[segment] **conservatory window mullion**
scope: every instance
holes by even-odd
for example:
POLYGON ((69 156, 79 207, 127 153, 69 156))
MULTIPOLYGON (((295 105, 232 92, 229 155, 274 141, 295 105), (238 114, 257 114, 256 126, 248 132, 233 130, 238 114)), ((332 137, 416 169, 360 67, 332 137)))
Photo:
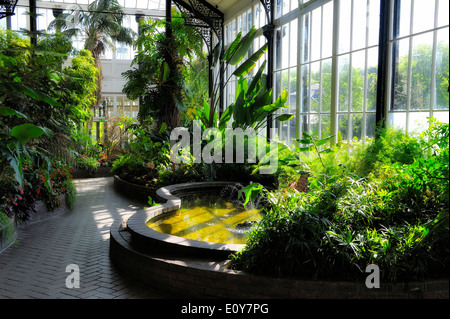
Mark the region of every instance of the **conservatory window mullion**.
POLYGON ((302 44, 304 39, 302 30, 304 21, 303 16, 300 11, 298 16, 297 35, 297 63, 296 70, 297 68, 296 95, 296 111, 295 115, 296 137, 297 139, 301 138, 302 127, 300 126, 302 125, 300 107, 301 109, 301 98, 303 94, 302 89, 301 81, 302 77, 302 61, 301 57, 303 56, 303 48, 302 44))
POLYGON ((333 6, 333 18, 334 16, 333 25, 332 62, 332 67, 331 100, 330 111, 331 115, 330 126, 330 131, 331 135, 337 134, 337 125, 338 93, 338 84, 339 68, 338 63, 339 43, 340 15, 340 0, 335 0, 333 6))

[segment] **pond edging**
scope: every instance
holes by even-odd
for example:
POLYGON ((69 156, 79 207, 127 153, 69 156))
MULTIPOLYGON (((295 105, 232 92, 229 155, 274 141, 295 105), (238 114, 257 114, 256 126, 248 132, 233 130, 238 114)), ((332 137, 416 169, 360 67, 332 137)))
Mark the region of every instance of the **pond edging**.
MULTIPOLYGON (((167 201, 166 203, 137 212, 126 221, 115 221, 110 230, 110 255, 113 262, 116 266, 139 281, 191 297, 222 298, 272 298, 333 299, 449 299, 449 283, 448 279, 393 284, 389 283, 381 284, 381 288, 367 289, 364 281, 358 282, 318 281, 262 276, 226 268, 227 256, 233 251, 223 251, 217 255, 200 258, 203 250, 197 250, 200 254, 195 254, 195 248, 192 242, 179 237, 173 241, 168 235, 152 230, 146 225, 146 221, 160 214, 179 208, 182 200, 175 195, 184 188, 194 191, 203 188, 211 187, 218 182, 211 182, 200 186, 196 183, 177 184, 161 188, 156 191, 157 196, 167 201), (173 250, 177 246, 181 249, 168 254, 168 247, 173 250), (179 250, 185 250, 188 256, 183 255, 179 250)), ((203 252, 215 244, 206 243, 203 252)), ((226 182, 224 186, 234 183, 226 182)))

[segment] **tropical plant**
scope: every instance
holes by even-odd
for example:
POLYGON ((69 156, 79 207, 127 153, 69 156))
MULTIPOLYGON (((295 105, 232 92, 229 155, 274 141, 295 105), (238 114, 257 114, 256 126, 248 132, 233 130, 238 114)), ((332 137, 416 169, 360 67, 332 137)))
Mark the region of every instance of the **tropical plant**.
MULTIPOLYGON (((61 35, 49 36, 39 41, 37 47, 31 46, 28 41, 21 39, 17 33, 8 31, 7 33, 0 32, 0 42, 5 43, 0 50, 0 72, 1 84, 0 91, 2 104, 23 114, 35 125, 49 129, 53 132, 52 136, 44 136, 38 140, 31 141, 32 148, 50 157, 58 156, 70 160, 71 155, 69 149, 71 144, 70 135, 75 126, 79 125, 90 117, 89 106, 95 98, 94 92, 96 88, 95 81, 98 73, 88 52, 84 51, 74 56, 72 66, 63 67, 63 63, 72 49, 70 41, 68 46, 66 38, 61 35), (59 51, 48 51, 53 49, 59 51)), ((10 117, 7 125, 11 127, 23 123, 25 118, 10 117)))
MULTIPOLYGON (((431 121, 429 129, 420 136, 407 137, 416 140, 411 145, 423 145, 421 154, 411 162, 401 163, 409 157, 410 147, 405 147, 384 159, 385 165, 370 165, 374 168, 369 175, 362 178, 352 173, 354 166, 348 162, 346 173, 329 180, 321 187, 312 188, 307 192, 299 192, 294 189, 281 189, 267 193, 270 206, 263 220, 250 235, 247 246, 233 257, 233 263, 236 268, 248 271, 279 276, 297 276, 308 278, 357 280, 363 276, 365 267, 374 262, 381 270, 382 280, 392 282, 403 280, 417 280, 447 276, 449 264, 449 242, 448 221, 449 199, 448 147, 449 125, 431 121)), ((327 156, 332 156, 334 151, 325 154, 321 166, 327 166, 327 156)), ((406 139, 398 136, 401 141, 406 139)))
POLYGON ((139 114, 139 119, 144 125, 151 122, 155 119, 157 123, 156 127, 158 131, 164 122, 167 127, 172 129, 179 126, 181 117, 181 112, 185 112, 187 108, 184 102, 186 88, 184 68, 188 62, 196 57, 203 57, 202 50, 202 37, 196 28, 185 25, 184 21, 178 13, 174 12, 172 22, 149 20, 144 20, 140 22, 141 34, 135 45, 140 48, 132 63, 138 67, 123 73, 128 81, 123 90, 130 99, 142 98, 139 114), (171 37, 167 37, 164 27, 172 29, 171 37))
MULTIPOLYGON (((256 66, 258 62, 267 50, 268 46, 266 43, 260 48, 249 58, 244 60, 257 35, 255 26, 244 37, 240 32, 225 53, 221 60, 220 53, 222 46, 221 41, 215 46, 213 57, 213 68, 220 60, 225 64, 225 68, 232 65, 235 66, 239 64, 236 69, 224 84, 224 88, 234 75, 238 80, 235 102, 227 107, 225 111, 219 115, 217 108, 220 93, 219 86, 215 86, 215 90, 210 98, 209 102, 203 101, 203 107, 195 112, 195 118, 201 121, 203 128, 218 128, 222 131, 226 128, 229 121, 233 118, 232 127, 234 128, 238 127, 244 129, 251 127, 256 131, 262 127, 266 122, 268 116, 273 114, 281 108, 288 108, 285 104, 287 100, 287 90, 283 91, 273 104, 272 90, 268 90, 266 85, 267 77, 263 74, 267 62, 263 62, 255 76, 251 79, 250 84, 246 77, 256 66)), ((275 117, 278 121, 283 122, 290 119, 294 116, 285 114, 275 117)))
MULTIPOLYGON (((31 159, 30 155, 38 156, 45 158, 38 152, 28 149, 26 145, 32 138, 36 138, 41 136, 44 134, 50 135, 52 132, 45 128, 37 126, 32 123, 27 123, 16 125, 11 128, 6 125, 2 122, 0 128, 0 178, 2 178, 5 170, 8 166, 12 167, 15 173, 15 178, 19 184, 19 185, 23 187, 23 163, 27 160, 31 159)), ((21 118, 27 118, 23 114, 7 107, 0 107, 0 119, 5 116, 15 116, 21 118)))
POLYGON ((124 14, 123 10, 117 0, 95 0, 89 4, 87 10, 83 10, 79 5, 77 9, 69 13, 63 13, 50 23, 49 28, 56 28, 69 37, 73 37, 79 34, 85 36, 85 43, 84 48, 90 51, 95 61, 95 65, 100 72, 97 81, 97 103, 101 102, 102 78, 102 69, 100 56, 110 49, 115 50, 115 42, 131 45, 133 41, 134 34, 132 30, 122 25, 124 14))

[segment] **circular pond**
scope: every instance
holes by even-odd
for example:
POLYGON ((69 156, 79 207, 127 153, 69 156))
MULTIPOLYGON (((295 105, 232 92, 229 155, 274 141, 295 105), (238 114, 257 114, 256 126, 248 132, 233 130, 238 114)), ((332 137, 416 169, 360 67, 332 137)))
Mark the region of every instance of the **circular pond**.
POLYGON ((177 211, 153 218, 147 224, 148 227, 163 233, 190 239, 216 243, 231 244, 245 244, 247 240, 247 236, 252 226, 262 219, 262 215, 259 209, 246 209, 220 196, 211 194, 205 195, 200 194, 196 195, 182 196, 181 207, 177 211))
POLYGON ((157 250, 192 256, 213 257, 225 258, 244 247, 248 232, 255 223, 262 218, 258 210, 246 210, 238 208, 232 203, 219 197, 221 192, 225 187, 232 187, 237 183, 223 182, 205 182, 199 183, 176 184, 158 189, 156 195, 167 202, 138 212, 127 219, 127 228, 139 246, 151 250, 157 250))

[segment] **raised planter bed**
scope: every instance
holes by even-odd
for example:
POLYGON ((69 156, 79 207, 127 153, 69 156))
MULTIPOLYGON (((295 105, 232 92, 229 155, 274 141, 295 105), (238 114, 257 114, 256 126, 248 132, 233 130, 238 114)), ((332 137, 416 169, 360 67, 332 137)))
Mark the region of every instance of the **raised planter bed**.
POLYGON ((156 189, 144 186, 131 183, 121 179, 118 175, 114 175, 114 185, 115 189, 124 195, 131 198, 140 200, 146 203, 148 202, 148 197, 156 198, 156 189))
POLYGON ((0 254, 8 248, 16 241, 17 237, 17 231, 23 229, 32 224, 38 222, 44 221, 44 220, 67 212, 70 210, 67 205, 66 202, 65 194, 58 196, 61 203, 61 207, 58 207, 53 210, 49 211, 46 206, 46 204, 42 201, 37 201, 36 213, 32 214, 30 219, 25 222, 17 221, 14 217, 9 220, 6 225, 0 227, 0 254))
POLYGON ((425 299, 449 299, 449 280, 439 280, 393 284, 382 282, 379 289, 368 289, 363 282, 344 282, 301 280, 293 278, 277 278, 255 275, 239 271, 227 269, 225 259, 218 260, 206 259, 185 258, 168 254, 143 252, 134 245, 132 235, 126 230, 126 223, 117 220, 111 227, 110 250, 110 256, 116 266, 139 282, 171 292, 192 298, 226 298, 263 299, 267 298, 284 299, 425 299))
POLYGON ((30 219, 29 219, 25 222, 19 222, 18 225, 19 228, 24 228, 29 225, 34 223, 42 221, 51 217, 59 215, 69 211, 70 210, 67 205, 66 202, 66 196, 67 195, 63 194, 59 196, 59 200, 61 204, 61 206, 56 208, 53 210, 49 211, 46 206, 46 205, 43 201, 39 201, 37 202, 36 213, 32 214, 30 219))
POLYGON ((17 237, 17 236, 15 219, 13 215, 13 218, 8 218, 5 224, 4 225, 0 225, 0 254, 12 245, 15 241, 17 237))
POLYGON ((449 299, 449 279, 399 283, 395 284, 381 282, 380 288, 372 289, 366 287, 364 280, 352 282, 336 281, 303 280, 296 278, 279 278, 257 275, 229 269, 227 257, 234 249, 219 248, 216 254, 204 253, 217 246, 208 242, 202 247, 193 242, 178 237, 178 241, 165 234, 157 235, 146 226, 146 221, 150 218, 179 208, 181 200, 177 195, 182 190, 197 191, 201 188, 213 188, 207 183, 173 185, 159 189, 157 193, 158 197, 164 199, 166 203, 137 212, 127 220, 114 222, 110 231, 110 255, 113 262, 117 267, 140 282, 192 298, 258 298, 347 299, 449 299))
POLYGON ((72 172, 73 178, 91 178, 108 177, 112 177, 113 175, 111 172, 111 167, 99 167, 96 172, 95 174, 90 174, 87 170, 80 168, 74 168, 72 172))

